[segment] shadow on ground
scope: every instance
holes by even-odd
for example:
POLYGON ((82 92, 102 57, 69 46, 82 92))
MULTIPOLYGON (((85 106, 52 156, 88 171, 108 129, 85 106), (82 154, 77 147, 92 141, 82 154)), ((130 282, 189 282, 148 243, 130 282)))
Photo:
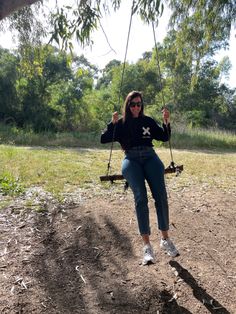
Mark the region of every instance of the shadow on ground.
POLYGON ((187 269, 184 268, 176 261, 173 260, 169 262, 170 266, 175 268, 177 271, 179 275, 179 277, 183 279, 185 283, 191 287, 193 294, 196 299, 202 303, 203 303, 207 310, 211 313, 230 314, 230 312, 224 307, 214 298, 210 295, 201 287, 200 287, 195 279, 190 273, 187 269))
POLYGON ((35 278, 38 282, 40 303, 44 305, 43 313, 57 314, 74 313, 121 313, 158 313, 191 313, 177 304, 168 291, 161 289, 155 281, 150 283, 149 278, 143 278, 139 273, 138 265, 133 271, 137 272, 135 280, 130 279, 128 265, 136 260, 129 237, 106 215, 101 216, 101 221, 97 222, 94 216, 85 213, 79 217, 77 213, 72 213, 63 221, 55 219, 53 223, 48 219, 47 215, 43 216, 36 222, 37 228, 43 236, 39 246, 31 264, 35 278))

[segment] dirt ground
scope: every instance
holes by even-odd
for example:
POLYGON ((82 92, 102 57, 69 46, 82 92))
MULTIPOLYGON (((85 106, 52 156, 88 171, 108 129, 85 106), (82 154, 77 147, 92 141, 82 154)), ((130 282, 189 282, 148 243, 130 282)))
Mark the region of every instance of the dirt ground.
POLYGON ((122 187, 105 191, 102 196, 94 195, 92 190, 81 191, 77 201, 68 203, 64 206, 54 206, 43 212, 19 208, 13 204, 0 211, 0 286, 0 310, 1 314, 26 313, 70 314, 77 313, 97 314, 130 313, 185 313, 215 313, 219 314, 236 313, 236 192, 213 189, 206 186, 191 185, 176 189, 168 185, 170 210, 170 230, 171 236, 180 252, 180 256, 172 259, 159 249, 159 234, 156 227, 156 219, 153 202, 149 199, 152 230, 151 238, 157 260, 155 265, 141 266, 142 244, 138 234, 131 191, 123 194, 122 187))

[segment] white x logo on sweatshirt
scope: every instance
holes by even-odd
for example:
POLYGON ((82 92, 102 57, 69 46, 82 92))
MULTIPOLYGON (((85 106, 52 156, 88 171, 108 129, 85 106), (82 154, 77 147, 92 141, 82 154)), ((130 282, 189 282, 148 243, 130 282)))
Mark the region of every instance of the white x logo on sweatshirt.
POLYGON ((150 132, 150 127, 144 128, 146 127, 142 127, 143 131, 143 135, 147 135, 145 134, 150 135, 151 135, 150 132))

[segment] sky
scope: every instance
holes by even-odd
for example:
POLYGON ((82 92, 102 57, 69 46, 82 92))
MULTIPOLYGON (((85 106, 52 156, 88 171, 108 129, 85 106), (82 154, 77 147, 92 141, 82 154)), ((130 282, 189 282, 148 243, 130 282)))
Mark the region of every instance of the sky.
MULTIPOLYGON (((87 52, 94 64, 95 63, 106 65, 111 59, 116 59, 124 61, 129 25, 130 20, 131 4, 132 1, 126 0, 126 5, 121 6, 120 10, 102 19, 102 26, 108 38, 111 48, 110 48, 102 31, 97 32, 94 34, 95 44, 92 51, 87 48, 87 52)), ((133 62, 134 62, 141 58, 143 53, 147 51, 151 51, 154 46, 154 42, 152 26, 144 24, 138 16, 134 15, 132 19, 131 31, 128 45, 127 60, 133 62)), ((169 11, 165 11, 163 16, 156 31, 156 38, 158 42, 162 42, 166 34, 169 14, 169 11)))
MULTIPOLYGON (((102 19, 101 23, 106 35, 100 30, 95 32, 92 36, 94 43, 92 47, 87 47, 83 50, 75 41, 74 46, 74 50, 77 55, 84 54, 87 59, 93 64, 97 65, 101 69, 111 60, 116 59, 122 61, 124 61, 131 10, 132 0, 122 1, 121 8, 116 12, 112 12, 111 15, 107 16, 102 19)), ((134 15, 132 20, 132 24, 127 54, 127 61, 131 62, 135 62, 142 57, 142 54, 147 51, 151 51, 154 45, 152 26, 145 25, 138 16, 134 15)), ((229 75, 229 79, 224 78, 224 81, 231 87, 236 87, 236 29, 233 29, 231 33, 230 44, 229 50, 220 52, 215 58, 218 62, 225 56, 229 57, 232 64, 232 68, 229 75)), ((165 7, 163 15, 160 19, 159 24, 155 32, 157 41, 162 42, 168 30, 168 22, 170 14, 170 11, 165 7)), ((10 32, 5 34, 1 34, 0 45, 5 48, 12 48, 16 47, 12 40, 10 32)), ((69 4, 72 0, 64 0, 64 5, 69 4)))

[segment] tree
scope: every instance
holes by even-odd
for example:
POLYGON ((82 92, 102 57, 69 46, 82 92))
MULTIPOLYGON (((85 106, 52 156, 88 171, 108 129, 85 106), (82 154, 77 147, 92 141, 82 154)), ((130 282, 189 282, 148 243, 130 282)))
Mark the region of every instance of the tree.
POLYGON ((197 76, 201 66, 200 62, 203 62, 207 55, 212 56, 219 50, 222 48, 227 48, 229 40, 231 28, 236 23, 236 4, 235 0, 226 0, 228 1, 217 0, 211 1, 207 0, 197 1, 189 0, 185 1, 181 0, 170 0, 169 2, 173 13, 170 20, 170 26, 176 30, 176 38, 175 43, 178 48, 178 57, 184 54, 188 61, 189 65, 193 66, 195 75, 192 82, 193 84, 196 82, 197 76))
POLYGON ((86 94, 91 94, 94 85, 92 69, 97 69, 92 65, 88 66, 89 64, 84 56, 78 57, 73 61, 71 55, 57 49, 49 45, 41 47, 36 47, 28 46, 15 51, 15 55, 4 49, 0 49, 0 119, 6 122, 13 122, 20 127, 29 127, 36 131, 53 130, 55 131, 74 130, 86 128, 90 128, 92 123, 90 116, 91 107, 83 99, 86 94))
POLYGON ((196 40, 203 39, 208 43, 209 41, 214 42, 220 42, 223 44, 225 44, 230 35, 230 31, 232 26, 236 21, 236 4, 235 0, 228 0, 224 1, 220 0, 204 0, 200 1, 188 0, 170 0, 169 3, 173 13, 171 17, 171 25, 176 27, 182 31, 182 35, 186 31, 186 27, 193 33, 191 34, 201 38, 196 38, 196 40), (185 24, 190 20, 191 22, 191 26, 189 23, 185 24), (197 31, 194 35, 194 28, 197 31))
MULTIPOLYGON (((127 64, 122 87, 120 101, 123 102, 123 97, 132 89, 140 89, 147 95, 146 102, 150 103, 161 104, 161 92, 165 92, 167 103, 172 103, 180 112, 188 112, 192 119, 200 125, 212 123, 222 125, 223 117, 227 114, 230 123, 230 112, 235 114, 235 103, 234 92, 220 85, 220 76, 224 69, 213 63, 211 58, 218 49, 227 46, 231 27, 235 23, 236 15, 235 0, 205 0, 201 1, 187 0, 169 0, 164 3, 170 6, 173 12, 171 20, 172 31, 168 35, 164 45, 159 47, 162 83, 159 78, 156 64, 154 65, 155 53, 144 53, 143 57, 135 64, 127 64)), ((45 121, 52 116, 58 128, 62 120, 64 127, 73 129, 76 124, 76 119, 72 121, 68 113, 73 112, 74 117, 78 117, 84 121, 86 117, 99 112, 102 118, 101 108, 116 109, 120 90, 122 65, 116 59, 106 66, 96 86, 97 90, 93 90, 94 79, 99 71, 82 56, 72 61, 57 52, 47 56, 47 64, 43 61, 44 56, 39 54, 39 58, 34 61, 35 54, 26 47, 40 48, 39 34, 43 33, 33 17, 35 12, 34 8, 42 5, 43 1, 26 1, 20 0, 8 1, 0 0, 0 19, 14 11, 11 17, 12 26, 21 32, 20 48, 21 54, 21 76, 17 81, 16 90, 21 91, 21 103, 30 107, 30 100, 39 107, 44 103, 46 107, 45 116, 40 117, 45 121), (72 68, 68 67, 66 62, 71 62, 72 68), (32 26, 37 30, 33 36, 32 26), (60 93, 63 86, 65 93, 60 93), (94 104, 93 109, 89 100, 94 104), (31 2, 36 5, 30 7, 31 2), (95 105, 97 95, 99 99, 95 105), (48 112, 48 103, 50 108, 48 112)), ((46 30, 52 33, 52 37, 65 52, 67 48, 72 49, 72 39, 75 35, 82 45, 91 43, 91 35, 94 30, 100 27, 101 18, 113 10, 118 10, 122 0, 92 0, 86 1, 77 1, 77 7, 65 6, 57 7, 51 14, 52 27, 46 30)), ((133 2, 132 14, 140 14, 145 23, 157 23, 164 7, 161 0, 138 0, 133 2)), ((226 61, 223 68, 229 68, 226 61)), ((43 110, 37 110, 39 117, 43 110)))
POLYGON ((18 114, 19 110, 18 105, 16 89, 17 71, 17 67, 19 63, 19 59, 15 55, 11 53, 6 49, 0 48, 0 119, 5 121, 15 121, 14 117, 18 114))
MULTIPOLYGON (((185 22, 191 19, 191 32, 197 31, 198 35, 194 38, 200 43, 201 38, 205 38, 206 42, 210 42, 218 40, 222 43, 226 43, 229 38, 230 29, 236 20, 236 9, 235 0, 229 0, 225 1, 219 0, 205 0, 201 1, 189 0, 167 0, 165 5, 169 6, 173 12, 171 19, 172 26, 176 26, 186 32, 185 22)), ((66 6, 58 7, 56 12, 53 13, 53 21, 54 29, 53 38, 59 42, 59 37, 66 45, 75 33, 78 40, 83 44, 88 43, 91 37, 91 32, 99 27, 99 23, 103 15, 108 13, 112 10, 118 10, 122 1, 120 0, 113 0, 109 2, 105 0, 94 0, 86 1, 82 0, 77 2, 77 6, 66 6)), ((141 1, 133 1, 133 5, 132 10, 133 14, 139 14, 146 23, 157 22, 164 9, 164 3, 160 0, 145 0, 141 1)), ((0 21, 16 11, 36 3, 43 3, 43 0, 0 0, 0 21)))
MULTIPOLYGON (((50 12, 53 27, 52 36, 52 40, 55 40, 59 44, 61 43, 63 49, 72 48, 72 37, 75 35, 78 41, 83 45, 91 43, 91 33, 98 28, 102 16, 109 13, 113 10, 115 11, 119 9, 122 0, 113 0, 110 2, 106 0, 94 0, 86 1, 82 0, 77 2, 72 6, 62 6, 60 8, 56 1, 56 11, 50 12)), ((12 1, 4 0, 0 0, 0 21, 20 9, 22 16, 21 20, 23 27, 26 22, 28 17, 25 13, 26 8, 35 3, 43 3, 43 1, 29 0, 16 0, 12 1)), ((143 1, 133 2, 132 12, 135 13, 140 14, 144 21, 157 20, 160 15, 160 10, 163 9, 160 0, 152 1, 148 0, 143 1)))
POLYGON ((42 0, 11 0, 13 1, 5 0, 0 0, 0 20, 1 20, 12 14, 12 13, 25 7, 33 4, 42 0))
POLYGON ((96 86, 97 89, 104 88, 108 87, 111 83, 112 82, 113 70, 117 67, 121 65, 121 62, 115 59, 113 59, 108 63, 102 71, 102 74, 100 78, 99 78, 97 83, 96 86))
MULTIPOLYGON (((192 86, 196 83, 201 64, 207 55, 212 56, 219 49, 227 47, 230 35, 230 31, 236 20, 236 9, 235 0, 205 0, 201 1, 187 0, 166 0, 165 6, 169 6, 173 12, 170 21, 170 26, 177 31, 175 40, 178 56, 187 58, 189 66, 194 67, 194 74, 192 77, 192 86)), ((104 15, 119 9, 122 1, 118 0, 106 1, 108 0, 94 0, 86 1, 82 0, 77 2, 71 6, 60 6, 56 1, 56 9, 50 13, 51 28, 47 28, 51 34, 51 42, 56 41, 61 48, 73 50, 73 39, 74 35, 82 45, 92 44, 91 35, 93 31, 101 27, 100 21, 104 15)), ((32 10, 27 10, 31 4, 42 3, 44 1, 26 0, 16 0, 12 1, 0 0, 0 19, 21 8, 20 14, 13 14, 11 20, 12 26, 18 30, 20 35, 20 42, 25 41, 34 33, 32 30, 34 27, 35 34, 31 40, 38 40, 44 33, 43 28, 38 20, 32 18, 32 10)), ((132 14, 139 14, 145 23, 153 23, 158 26, 158 21, 164 9, 163 0, 147 0, 139 1, 133 1, 132 10, 132 14)))

